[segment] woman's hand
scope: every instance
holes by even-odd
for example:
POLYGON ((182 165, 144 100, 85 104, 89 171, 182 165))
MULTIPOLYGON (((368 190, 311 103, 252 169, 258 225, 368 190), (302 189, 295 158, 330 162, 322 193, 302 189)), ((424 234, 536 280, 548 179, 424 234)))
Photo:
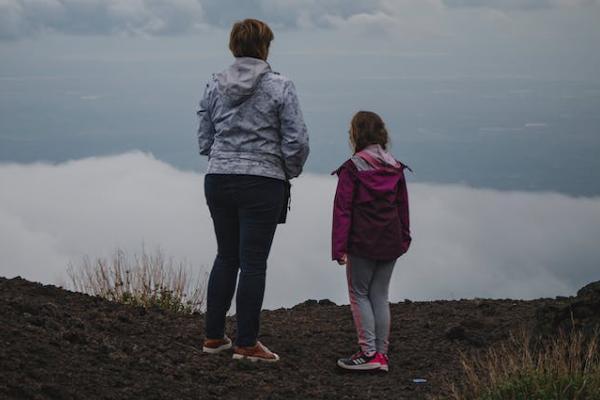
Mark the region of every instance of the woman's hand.
POLYGON ((338 264, 341 265, 346 265, 347 263, 347 256, 345 253, 341 258, 337 260, 338 264))

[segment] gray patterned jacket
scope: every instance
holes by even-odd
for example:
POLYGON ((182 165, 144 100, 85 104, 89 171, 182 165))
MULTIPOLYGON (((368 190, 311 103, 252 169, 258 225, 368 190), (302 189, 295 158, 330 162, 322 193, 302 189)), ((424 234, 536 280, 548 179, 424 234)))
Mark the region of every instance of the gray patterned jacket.
POLYGON ((207 173, 226 174, 243 174, 263 176, 284 180, 296 177, 300 174, 309 152, 307 132, 294 85, 290 79, 271 71, 269 64, 256 58, 240 57, 229 68, 213 76, 207 85, 197 113, 199 119, 198 140, 201 155, 208 155, 209 161, 207 173))

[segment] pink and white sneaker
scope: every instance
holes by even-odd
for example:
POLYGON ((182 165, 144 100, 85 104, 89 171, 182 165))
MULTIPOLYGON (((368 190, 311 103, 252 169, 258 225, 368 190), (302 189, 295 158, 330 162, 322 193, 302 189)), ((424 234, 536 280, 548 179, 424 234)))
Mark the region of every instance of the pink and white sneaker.
POLYGON ((388 354, 378 353, 376 355, 376 360, 380 365, 379 369, 382 371, 387 372, 389 371, 389 359, 387 355, 388 354))
POLYGON ((380 368, 380 363, 378 357, 378 353, 373 353, 372 355, 368 355, 360 351, 351 356, 346 358, 342 358, 337 361, 337 365, 341 368, 349 370, 367 371, 368 370, 376 370, 380 368))

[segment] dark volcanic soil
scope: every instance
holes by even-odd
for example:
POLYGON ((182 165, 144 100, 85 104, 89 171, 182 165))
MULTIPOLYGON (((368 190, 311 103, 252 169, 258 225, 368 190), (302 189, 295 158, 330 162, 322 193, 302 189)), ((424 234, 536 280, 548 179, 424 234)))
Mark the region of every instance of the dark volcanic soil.
MULTIPOLYGON (((336 359, 356 350, 355 333, 348 306, 337 306, 327 302, 309 301, 293 308, 262 312, 261 340, 282 357, 281 362, 272 365, 256 364, 231 360, 231 354, 206 355, 202 353, 203 319, 202 315, 182 316, 155 309, 146 310, 108 302, 101 299, 19 279, 0 279, 0 399, 307 399, 314 398, 337 399, 417 399, 444 394, 443 381, 461 379, 458 352, 481 349, 507 337, 510 330, 532 322, 537 307, 556 301, 472 300, 424 302, 404 302, 392 305, 392 324, 389 373, 352 374, 336 368, 336 359), (426 378, 428 384, 413 384, 412 378, 426 378)), ((234 335, 231 319, 227 333, 234 335)))

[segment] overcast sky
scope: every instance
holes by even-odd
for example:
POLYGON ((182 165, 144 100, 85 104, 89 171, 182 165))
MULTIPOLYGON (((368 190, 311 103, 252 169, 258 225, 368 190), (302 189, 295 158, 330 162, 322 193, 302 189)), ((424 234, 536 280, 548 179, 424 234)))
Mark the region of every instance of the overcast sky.
MULTIPOLYGON (((249 17, 255 17, 266 20, 275 28, 310 29, 317 27, 339 28, 345 25, 389 30, 390 33, 404 33, 446 36, 468 29, 484 29, 490 32, 510 26, 523 30, 514 34, 531 34, 551 18, 562 20, 562 27, 571 22, 575 34, 586 29, 585 23, 574 24, 576 17, 581 23, 583 16, 588 15, 587 21, 592 22, 597 13, 598 0, 243 0, 37 0, 4 0, 0 6, 2 18, 2 37, 6 39, 18 39, 51 31, 73 34, 110 34, 125 32, 137 34, 166 35, 198 31, 212 27, 229 28, 233 20, 249 17), (469 17, 470 27, 458 27, 457 22, 463 22, 469 17)), ((547 25, 546 30, 538 33, 548 34, 547 25)))
MULTIPOLYGON (((455 73, 454 68, 465 68, 469 64, 500 63, 497 72, 529 74, 534 72, 531 68, 540 67, 543 76, 598 79, 599 56, 597 50, 600 33, 597 22, 600 15, 600 2, 596 0, 320 0, 29 0, 5 0, 0 3, 0 38, 7 42, 17 42, 29 39, 41 40, 54 33, 76 36, 101 35, 115 38, 114 47, 128 47, 122 36, 193 36, 198 44, 198 50, 207 44, 206 37, 222 38, 213 35, 220 31, 227 31, 235 20, 247 17, 262 18, 274 27, 276 35, 286 31, 296 33, 284 41, 287 46, 276 48, 280 52, 306 52, 317 53, 327 51, 398 54, 408 52, 414 55, 450 53, 457 54, 456 65, 447 65, 449 75, 455 73), (318 35, 319 41, 310 40, 318 35), (550 60, 555 62, 551 65, 545 64, 550 60)), ((224 49, 224 42, 218 41, 213 49, 224 49)), ((79 49, 63 48, 64 53, 79 49)))

